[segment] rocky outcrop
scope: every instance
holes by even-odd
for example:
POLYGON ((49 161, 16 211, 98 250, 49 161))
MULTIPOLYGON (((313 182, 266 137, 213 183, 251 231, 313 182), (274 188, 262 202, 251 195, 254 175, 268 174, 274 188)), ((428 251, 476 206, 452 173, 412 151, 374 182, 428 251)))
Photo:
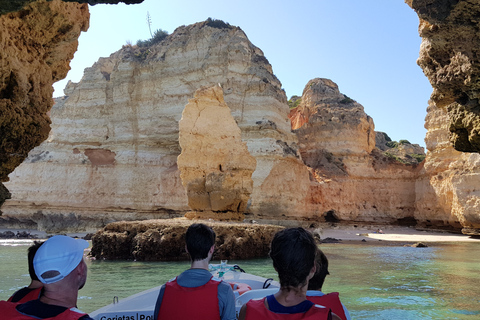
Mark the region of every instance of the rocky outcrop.
POLYGON ((408 140, 392 141, 386 133, 382 132, 376 132, 375 139, 375 147, 382 151, 384 155, 394 158, 400 162, 412 164, 418 164, 422 162, 425 158, 425 153, 424 148, 417 144, 411 144, 408 140))
POLYGON ((475 153, 463 153, 455 150, 448 141, 448 127, 447 122, 448 114, 443 109, 439 109, 432 102, 427 110, 426 127, 428 131, 425 140, 428 151, 424 167, 416 184, 417 193, 415 218, 421 226, 454 230, 462 229, 464 234, 480 235, 480 190, 478 182, 480 181, 480 155, 475 153))
MULTIPOLYGON (((10 12, 19 11, 26 6, 33 3, 44 2, 40 0, 10 0, 6 1, 2 0, 0 2, 0 15, 2 15, 10 12)), ((143 2, 143 0, 106 0, 102 1, 102 0, 98 1, 94 0, 61 0, 64 2, 87 3, 90 5, 103 4, 116 4, 120 3, 131 4, 137 4, 143 2)))
POLYGON ((92 248, 90 255, 96 259, 123 260, 129 259, 141 261, 163 261, 190 260, 185 250, 185 241, 184 236, 186 231, 191 224, 196 222, 203 223, 211 227, 216 232, 215 251, 212 260, 231 259, 248 259, 259 258, 268 256, 270 243, 275 233, 284 228, 280 226, 237 223, 228 223, 205 221, 194 221, 183 219, 168 219, 164 220, 157 220, 130 222, 120 222, 110 223, 92 237, 92 248))
POLYGON ((434 89, 431 98, 434 105, 444 110, 448 115, 445 119, 448 123, 449 139, 456 150, 466 152, 480 152, 480 107, 479 103, 480 93, 480 26, 477 19, 480 14, 480 3, 472 1, 420 0, 405 0, 416 11, 420 19, 419 31, 422 41, 418 62, 434 89))
MULTIPOLYGON (((1 183, 0 184, 0 207, 1 207, 5 200, 11 198, 11 194, 5 186, 1 183)), ((1 215, 1 210, 0 213, 1 215)))
POLYGON ((195 91, 195 98, 190 100, 183 111, 179 126, 179 141, 182 152, 178 157, 177 164, 181 172, 182 183, 187 192, 189 206, 193 211, 187 213, 185 217, 194 218, 212 218, 216 220, 243 220, 249 199, 253 189, 253 181, 251 177, 256 167, 256 160, 250 154, 246 145, 241 139, 241 131, 231 114, 230 108, 224 103, 222 87, 216 86, 195 91))
MULTIPOLYGON (((8 180, 8 175, 27 157, 28 152, 47 138, 50 128, 50 120, 48 112, 52 106, 53 83, 65 77, 69 69, 69 64, 77 47, 77 40, 81 31, 86 31, 88 27, 89 15, 87 4, 67 3, 56 1, 37 1, 25 6, 21 10, 0 16, 0 57, 1 63, 0 78, 0 184, 8 180)), ((0 192, 0 206, 5 198, 5 192, 0 192)))
POLYGON ((365 112, 361 105, 340 92, 337 85, 330 80, 318 78, 310 81, 306 86, 298 106, 291 110, 292 129, 296 132, 302 157, 309 170, 311 183, 309 193, 308 213, 319 220, 323 217, 329 221, 364 221, 390 223, 414 223, 413 219, 415 207, 415 180, 421 165, 404 163, 386 155, 376 147, 376 137, 373 120, 365 112))
MULTIPOLYGON (((309 187, 308 173, 296 150, 296 136, 291 133, 286 96, 262 51, 252 44, 241 29, 212 19, 194 25, 181 27, 156 45, 146 48, 127 46, 107 58, 102 58, 90 68, 86 69, 81 82, 68 84, 65 90, 66 97, 56 103, 51 112, 53 122, 50 137, 46 142, 31 152, 29 157, 11 176, 11 181, 8 185, 13 197, 2 207, 7 216, 21 219, 33 218, 40 228, 57 228, 48 221, 56 220, 58 226, 73 225, 91 230, 112 221, 163 218, 182 215, 189 210, 187 192, 181 182, 177 161, 180 152, 178 124, 185 106, 199 88, 220 84, 223 89, 224 99, 241 133, 241 138, 256 161, 256 168, 252 175, 253 185, 247 212, 255 219, 258 214, 279 217, 305 215, 305 198, 309 187)), ((230 161, 238 154, 229 152, 224 157, 230 161)), ((241 207, 245 208, 245 200, 241 200, 241 207)))

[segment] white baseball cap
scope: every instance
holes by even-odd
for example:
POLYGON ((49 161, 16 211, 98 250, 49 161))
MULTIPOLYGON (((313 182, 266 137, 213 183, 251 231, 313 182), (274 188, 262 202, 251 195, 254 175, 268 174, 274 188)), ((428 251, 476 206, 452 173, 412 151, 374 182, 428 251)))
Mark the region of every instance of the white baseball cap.
POLYGON ((36 253, 33 261, 35 273, 41 282, 45 284, 54 283, 64 278, 74 270, 82 260, 84 251, 89 245, 88 241, 81 239, 75 239, 68 236, 58 235, 50 238, 42 244, 36 253))

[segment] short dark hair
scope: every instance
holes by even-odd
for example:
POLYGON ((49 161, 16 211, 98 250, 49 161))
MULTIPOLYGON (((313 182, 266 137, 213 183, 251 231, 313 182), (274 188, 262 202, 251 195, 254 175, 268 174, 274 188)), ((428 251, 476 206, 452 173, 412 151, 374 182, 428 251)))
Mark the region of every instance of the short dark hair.
POLYGON ((314 265, 317 246, 313 237, 309 232, 302 228, 288 228, 280 231, 276 233, 271 243, 270 257, 273 261, 273 265, 278 273, 280 283, 282 288, 297 288, 306 284, 308 275, 309 275, 314 265))
POLYGON ((207 258, 209 250, 215 243, 215 239, 216 235, 212 228, 200 223, 196 224, 193 224, 188 228, 186 233, 185 238, 187 249, 192 261, 201 260, 207 258))
POLYGON ((324 253, 319 249, 318 249, 315 261, 316 265, 316 271, 313 277, 309 280, 308 290, 321 290, 324 283, 326 277, 329 273, 328 268, 328 260, 324 253))
POLYGON ((34 242, 28 249, 28 256, 27 254, 28 260, 28 265, 29 273, 31 280, 35 280, 39 281, 39 280, 35 272, 33 263, 34 257, 38 249, 43 243, 44 242, 35 241, 34 242))

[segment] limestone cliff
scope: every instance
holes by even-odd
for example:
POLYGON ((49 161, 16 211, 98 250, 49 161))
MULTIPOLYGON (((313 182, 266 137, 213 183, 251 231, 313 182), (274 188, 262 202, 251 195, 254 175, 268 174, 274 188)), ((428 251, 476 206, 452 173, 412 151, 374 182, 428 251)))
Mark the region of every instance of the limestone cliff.
MULTIPOLYGON (((89 20, 89 13, 87 4, 69 3, 55 0, 53 1, 37 1, 21 7, 19 11, 6 14, 0 16, 0 59, 1 63, 0 80, 0 184, 8 180, 8 176, 27 156, 28 152, 47 138, 50 128, 50 119, 48 113, 53 104, 53 83, 65 77, 69 69, 69 64, 77 47, 77 40, 81 31, 87 31, 89 20)), ((3 190, 0 194, 0 207, 7 195, 3 190)))
POLYGON ((252 174, 255 170, 256 164, 255 158, 251 156, 246 145, 241 139, 241 131, 231 114, 230 109, 224 102, 222 87, 216 86, 195 91, 195 98, 190 100, 183 111, 179 126, 179 142, 183 152, 178 157, 177 164, 181 172, 182 183, 187 191, 189 207, 194 211, 190 212, 185 216, 192 218, 212 218, 216 220, 243 220, 253 186, 252 174))
POLYGON ((448 141, 447 112, 434 106, 432 101, 427 111, 425 126, 428 130, 425 141, 428 151, 424 167, 416 184, 417 193, 415 217, 419 224, 428 227, 455 229, 462 228, 463 233, 468 234, 479 235, 480 225, 480 155, 475 153, 463 153, 455 150, 448 141))
POLYGON ((187 193, 182 185, 176 161, 180 153, 178 124, 185 106, 199 88, 220 84, 223 89, 224 99, 241 131, 241 138, 256 161, 256 168, 252 175, 253 185, 248 210, 249 214, 281 217, 285 215, 304 215, 308 184, 308 172, 296 151, 296 137, 291 132, 285 93, 261 50, 252 44, 241 29, 215 20, 181 27, 158 44, 147 48, 127 46, 107 58, 103 58, 86 70, 80 83, 69 83, 65 90, 66 97, 52 108, 52 131, 48 140, 30 153, 29 157, 12 175, 8 187, 14 196, 3 207, 5 213, 18 219, 33 219, 41 228, 51 230, 72 227, 79 229, 97 228, 111 221, 167 217, 184 214, 188 210, 187 193))
POLYGON ((296 132, 302 157, 310 172, 309 206, 308 211, 311 216, 319 218, 323 217, 331 221, 367 221, 389 223, 412 223, 415 207, 415 179, 420 166, 416 164, 406 164, 386 155, 376 147, 376 139, 373 120, 365 112, 361 105, 340 92, 337 85, 332 80, 317 78, 308 82, 297 107, 291 110, 292 129, 296 132))
POLYGON ((480 94, 480 27, 478 18, 480 14, 480 3, 475 1, 416 0, 405 0, 416 11, 420 19, 419 31, 422 41, 418 62, 434 89, 431 98, 434 105, 444 110, 449 116, 443 119, 448 122, 449 138, 456 150, 467 152, 480 152, 480 106, 479 102, 480 94))

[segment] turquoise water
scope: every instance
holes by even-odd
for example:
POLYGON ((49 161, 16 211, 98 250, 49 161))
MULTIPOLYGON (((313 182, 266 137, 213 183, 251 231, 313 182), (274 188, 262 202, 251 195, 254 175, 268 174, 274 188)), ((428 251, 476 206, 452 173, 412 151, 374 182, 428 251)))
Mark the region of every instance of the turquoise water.
MULTIPOLYGON (((330 274, 327 278, 324 288, 324 292, 339 291, 343 302, 349 310, 353 319, 480 319, 480 241, 476 243, 431 244, 429 248, 415 248, 399 246, 382 246, 362 244, 325 244, 320 246, 330 260, 330 274)), ((78 307, 85 312, 90 312, 112 302, 113 296, 117 296, 121 299, 130 295, 164 283, 189 266, 187 262, 86 261, 89 267, 89 274, 86 286, 79 293, 78 307)), ((0 242, 0 300, 6 299, 16 290, 29 283, 29 279, 26 262, 26 250, 29 243, 17 244, 0 242)), ((228 261, 240 265, 246 272, 266 277, 278 279, 269 259, 257 259, 242 261, 228 261)))

